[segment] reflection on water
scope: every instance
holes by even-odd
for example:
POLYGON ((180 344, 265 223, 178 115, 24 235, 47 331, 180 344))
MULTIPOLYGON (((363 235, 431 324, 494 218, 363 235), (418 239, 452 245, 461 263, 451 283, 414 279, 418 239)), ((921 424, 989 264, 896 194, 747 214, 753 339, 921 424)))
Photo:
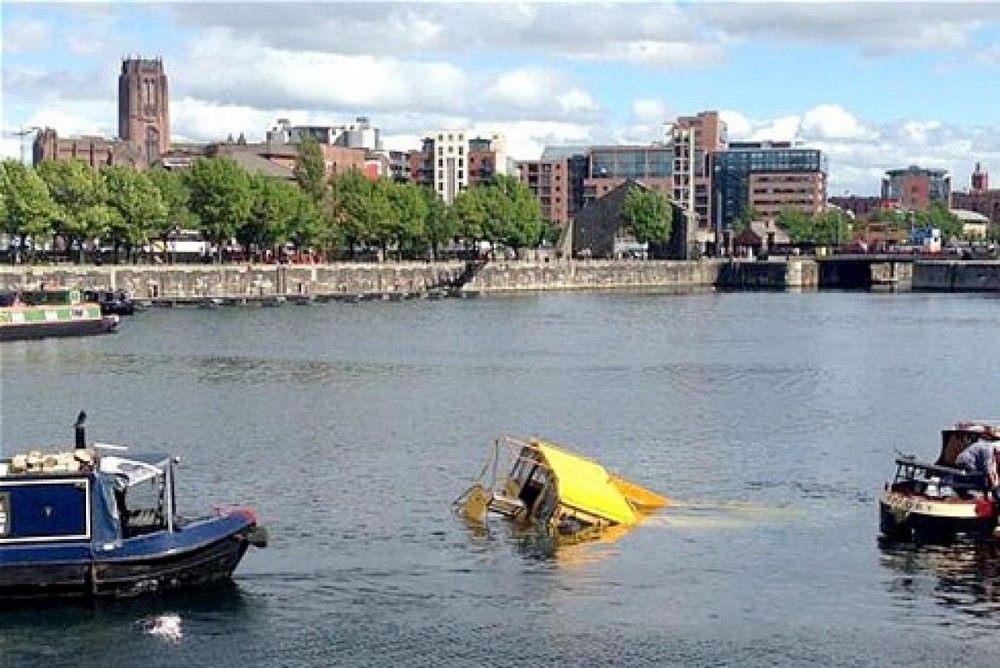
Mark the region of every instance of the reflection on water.
POLYGON ((977 625, 1000 629, 1000 617, 993 618, 1000 612, 1000 542, 990 541, 965 541, 947 546, 916 546, 912 544, 880 543, 880 564, 893 574, 887 582, 887 589, 897 603, 903 607, 908 607, 924 598, 928 598, 949 609, 976 618, 977 625))

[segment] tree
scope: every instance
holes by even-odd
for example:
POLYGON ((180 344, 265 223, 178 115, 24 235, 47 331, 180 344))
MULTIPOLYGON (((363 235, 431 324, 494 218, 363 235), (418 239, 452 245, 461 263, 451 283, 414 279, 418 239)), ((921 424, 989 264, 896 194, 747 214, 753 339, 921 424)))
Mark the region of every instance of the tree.
POLYGON ((458 220, 454 208, 438 198, 432 190, 424 188, 420 190, 426 202, 426 214, 424 226, 427 242, 430 246, 432 259, 436 260, 441 246, 453 240, 458 230, 458 220))
POLYGON ((526 247, 536 247, 540 241, 542 229, 541 209, 537 199, 526 186, 517 178, 505 175, 497 175, 493 180, 488 189, 489 196, 488 203, 492 208, 490 217, 495 226, 493 233, 495 239, 516 250, 526 247))
POLYGON ((636 185, 631 187, 626 194, 622 207, 621 215, 626 226, 632 233, 638 243, 660 242, 664 243, 670 240, 670 218, 671 214, 670 205, 665 195, 656 191, 636 185))
POLYGON ((826 245, 839 245, 848 243, 850 239, 850 219, 840 209, 829 209, 813 217, 813 239, 817 244, 826 245))
POLYGON ((19 238, 21 252, 26 252, 28 238, 36 242, 52 235, 54 221, 60 216, 60 207, 52 198, 45 182, 35 170, 27 167, 17 160, 9 159, 0 164, 0 197, 2 216, 0 227, 8 234, 19 238))
POLYGON ((926 211, 915 212, 915 226, 922 228, 940 228, 942 240, 949 241, 964 237, 964 229, 960 219, 952 213, 945 204, 938 202, 932 202, 926 211))
POLYGON ((395 183, 385 180, 388 190, 389 203, 392 209, 393 224, 390 228, 390 238, 396 245, 401 260, 404 251, 414 252, 423 250, 427 243, 427 233, 426 222, 428 214, 428 204, 422 187, 411 183, 395 183))
POLYGON ((65 238, 69 247, 78 246, 79 260, 83 259, 84 244, 106 236, 113 215, 107 201, 108 194, 106 185, 99 172, 80 160, 47 160, 38 165, 38 174, 46 183, 53 199, 59 206, 59 216, 55 224, 54 232, 65 238))
POLYGON ((293 174, 300 187, 318 203, 323 197, 326 187, 326 166, 325 159, 322 149, 316 140, 306 135, 298 145, 297 152, 293 174))
POLYGON ((186 183, 190 191, 190 210, 198 217, 200 229, 205 238, 217 245, 220 261, 224 246, 235 234, 240 225, 248 219, 253 201, 249 176, 241 166, 229 158, 216 157, 198 159, 186 174, 186 183))
POLYGON ((480 241, 487 238, 487 223, 488 215, 486 190, 481 186, 474 186, 458 193, 454 200, 453 206, 458 225, 458 233, 466 243, 480 241))
POLYGON ((147 175, 151 182, 156 186, 167 209, 167 216, 158 230, 154 230, 152 234, 163 242, 163 253, 167 254, 168 240, 171 232, 192 228, 196 223, 196 219, 189 210, 189 204, 190 194, 181 173, 167 170, 159 167, 148 170, 147 175))
POLYGON ((760 215, 756 208, 748 205, 742 208, 739 216, 734 219, 731 226, 734 234, 738 234, 749 228, 751 223, 760 219, 760 215))
POLYGON ((294 212, 286 230, 287 239, 294 247, 297 252, 310 246, 319 238, 321 227, 321 221, 319 211, 315 203, 307 193, 296 187, 293 191, 292 204, 294 212))
POLYGON ((148 242, 153 235, 161 234, 168 215, 168 209, 156 185, 145 174, 130 167, 118 166, 106 166, 101 169, 100 174, 106 185, 107 201, 112 213, 109 228, 109 234, 115 249, 115 262, 118 262, 118 248, 124 245, 130 257, 132 250, 148 242))
POLYGON ((785 207, 779 212, 776 222, 777 226, 787 233, 792 244, 799 244, 805 242, 817 242, 813 221, 811 217, 801 209, 793 207, 785 207))
POLYGON ((254 252, 273 247, 284 240, 286 232, 295 211, 290 189, 297 187, 282 180, 267 176, 257 175, 250 177, 252 200, 249 216, 236 227, 235 238, 243 247, 247 257, 251 257, 254 252))
POLYGON ((369 226, 365 208, 371 185, 370 181, 358 170, 350 170, 343 174, 337 175, 330 180, 330 187, 322 203, 322 212, 323 226, 320 236, 321 242, 326 249, 338 247, 347 249, 352 258, 357 245, 365 242, 369 234, 369 226))

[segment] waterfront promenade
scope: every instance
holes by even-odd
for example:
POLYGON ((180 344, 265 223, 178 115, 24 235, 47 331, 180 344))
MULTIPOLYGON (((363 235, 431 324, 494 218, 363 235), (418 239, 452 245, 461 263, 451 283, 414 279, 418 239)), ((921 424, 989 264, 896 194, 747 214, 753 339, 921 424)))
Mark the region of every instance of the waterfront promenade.
POLYGON ((793 258, 764 261, 738 261, 707 259, 688 261, 593 260, 495 261, 472 265, 461 262, 345 263, 302 265, 233 264, 88 266, 84 265, 0 266, 0 290, 56 285, 105 290, 124 290, 138 299, 160 302, 195 302, 211 298, 259 300, 277 297, 393 297, 418 296, 443 291, 478 293, 540 291, 601 290, 714 287, 732 289, 861 289, 879 286, 926 291, 1000 291, 1000 261, 916 260, 904 257, 871 256, 839 257, 822 259, 793 258))

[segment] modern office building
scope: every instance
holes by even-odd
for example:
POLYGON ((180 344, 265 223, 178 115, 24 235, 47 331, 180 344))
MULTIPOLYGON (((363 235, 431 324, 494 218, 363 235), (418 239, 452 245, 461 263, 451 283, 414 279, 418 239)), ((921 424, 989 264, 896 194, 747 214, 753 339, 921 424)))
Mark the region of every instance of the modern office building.
POLYGON ((663 144, 651 144, 649 145, 623 145, 590 147, 588 154, 589 162, 587 175, 583 184, 584 188, 583 197, 585 206, 613 190, 622 183, 630 179, 671 197, 673 192, 672 168, 673 164, 673 147, 663 144))
POLYGON ((278 119, 275 124, 267 133, 267 142, 275 145, 298 144, 306 137, 310 137, 322 146, 336 146, 344 148, 361 149, 373 152, 382 150, 381 132, 379 128, 373 127, 367 117, 357 117, 354 122, 335 125, 292 125, 288 119, 278 119))
POLYGON ((792 207, 812 215, 822 212, 826 200, 826 160, 820 150, 795 147, 791 142, 732 142, 727 149, 714 153, 712 187, 714 203, 717 207, 717 224, 723 229, 731 228, 734 222, 749 207, 756 211, 760 220, 774 221, 781 210, 792 207))
POLYGON ((947 207, 951 207, 951 183, 947 170, 922 168, 916 165, 905 168, 888 170, 882 180, 881 194, 882 198, 896 202, 904 209, 917 210, 927 209, 932 203, 940 203, 947 207))

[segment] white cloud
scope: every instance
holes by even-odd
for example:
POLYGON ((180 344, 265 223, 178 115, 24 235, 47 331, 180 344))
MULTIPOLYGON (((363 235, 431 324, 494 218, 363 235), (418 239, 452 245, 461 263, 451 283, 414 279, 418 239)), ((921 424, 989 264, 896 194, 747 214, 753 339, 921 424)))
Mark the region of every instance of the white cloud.
POLYGON ((667 105, 664 101, 656 99, 635 99, 632 104, 632 115, 637 122, 647 124, 658 124, 662 125, 668 121, 670 117, 670 113, 667 105))
POLYGON ((550 116, 569 117, 591 116, 601 111, 589 92, 578 86, 564 74, 551 69, 527 68, 520 68, 499 74, 486 87, 482 97, 483 102, 487 109, 499 107, 517 111, 530 111, 550 116))
POLYGON ((355 56, 308 51, 292 51, 266 47, 224 31, 216 31, 207 40, 198 40, 179 68, 186 76, 175 85, 184 94, 230 104, 241 104, 254 106, 353 107, 373 110, 411 106, 427 110, 453 109, 463 104, 468 97, 466 77, 457 66, 442 62, 404 62, 391 57, 355 56), (220 76, 218 63, 225 63, 224 75, 220 76))
POLYGON ((870 57, 897 53, 954 51, 968 47, 977 32, 1000 18, 1000 3, 910 2, 784 2, 766 4, 738 2, 722 3, 700 3, 693 6, 692 16, 719 30, 728 38, 749 40, 767 38, 777 38, 782 41, 815 44, 838 44, 856 47, 870 57))
POLYGON ((41 20, 27 19, 17 23, 16 29, 10 30, 6 28, 3 32, 2 53, 19 53, 35 51, 45 48, 51 34, 49 25, 41 20))
POLYGON ((822 104, 807 110, 803 116, 801 124, 801 131, 805 137, 814 137, 820 139, 859 139, 871 136, 871 132, 862 126, 860 122, 840 105, 828 104, 822 104))

